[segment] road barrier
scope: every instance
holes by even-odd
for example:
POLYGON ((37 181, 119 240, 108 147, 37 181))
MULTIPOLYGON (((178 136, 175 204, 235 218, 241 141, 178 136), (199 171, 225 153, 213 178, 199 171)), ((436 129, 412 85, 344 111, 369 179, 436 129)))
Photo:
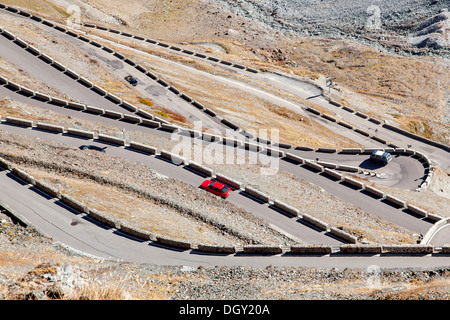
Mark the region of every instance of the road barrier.
POLYGON ((221 122, 227 126, 233 129, 234 130, 238 130, 241 128, 238 125, 226 119, 222 119, 221 122))
POLYGON ((323 166, 320 165, 314 162, 309 160, 305 160, 304 162, 304 166, 306 166, 315 170, 319 172, 323 172, 324 169, 323 166))
POLYGON ((151 120, 155 120, 155 116, 150 113, 146 111, 141 109, 137 109, 135 113, 143 118, 151 120))
POLYGON ((36 182, 34 178, 30 175, 24 171, 16 167, 11 167, 10 169, 12 173, 26 182, 32 185, 35 185, 36 182))
POLYGON ((299 210, 285 203, 278 200, 274 200, 273 202, 275 207, 295 217, 299 216, 300 212, 299 210))
POLYGON ((328 120, 333 122, 337 122, 338 121, 337 119, 326 114, 322 114, 322 117, 328 120))
POLYGON ((324 167, 324 169, 325 171, 325 168, 334 169, 338 168, 337 167, 337 164, 332 163, 328 162, 321 161, 317 161, 317 165, 318 164, 324 167))
POLYGON ((353 126, 345 122, 339 121, 338 120, 338 125, 340 125, 349 129, 352 129, 353 131, 354 127, 353 126))
POLYGON ((58 106, 67 106, 67 101, 57 98, 53 97, 51 97, 50 102, 51 103, 58 106))
POLYGON ((129 145, 129 148, 136 150, 137 150, 150 154, 154 155, 157 152, 157 148, 143 144, 132 141, 131 141, 129 145))
POLYGON ((264 149, 265 148, 258 144, 254 144, 249 142, 244 142, 244 148, 247 150, 258 152, 264 150, 264 149))
POLYGON ((110 217, 94 209, 89 209, 88 214, 88 216, 95 220, 100 222, 110 227, 115 228, 119 228, 120 224, 117 220, 110 217))
POLYGON ((261 150, 260 152, 269 156, 278 157, 283 157, 285 156, 285 152, 282 151, 277 149, 266 147, 265 150, 261 150))
POLYGON ((330 153, 336 153, 336 149, 332 148, 319 148, 315 151, 317 152, 330 153))
POLYGON ((423 245, 419 244, 415 245, 411 244, 412 245, 382 245, 382 249, 383 253, 402 254, 417 254, 424 255, 433 253, 433 246, 429 245, 423 245))
POLYGON ((216 113, 212 110, 208 108, 204 108, 203 111, 207 114, 212 117, 215 117, 216 115, 216 113))
POLYGON ((330 169, 331 168, 324 168, 324 174, 325 174, 332 177, 333 178, 339 180, 337 181, 341 181, 343 179, 343 175, 335 171, 330 169))
POLYGON ((362 153, 362 149, 360 148, 344 148, 338 153, 347 154, 360 154, 362 153))
POLYGON ((364 183, 361 182, 354 179, 348 177, 344 177, 342 181, 345 183, 347 183, 359 189, 364 189, 364 183))
POLYGON ((242 145, 242 141, 234 138, 226 137, 226 136, 222 138, 222 143, 226 145, 236 147, 236 146, 240 146, 242 145))
POLYGON ((202 134, 202 132, 197 130, 190 129, 180 128, 180 134, 182 134, 188 136, 192 138, 200 137, 202 134))
POLYGON ((370 118, 369 117, 369 116, 363 113, 357 111, 356 113, 355 111, 355 115, 356 115, 364 119, 370 118))
POLYGON ((123 118, 123 114, 120 112, 109 110, 104 110, 106 111, 102 114, 106 117, 114 119, 121 119, 123 118))
POLYGON ((371 134, 358 128, 354 128, 354 131, 362 135, 369 137, 370 135, 371 134))
MULTIPOLYGON (((86 214, 93 219, 118 230, 124 233, 146 241, 153 241, 162 245, 178 249, 187 250, 195 250, 212 254, 234 254, 241 251, 245 254, 262 255, 288 254, 299 255, 327 255, 333 253, 333 248, 329 245, 318 244, 306 245, 293 245, 284 250, 281 246, 267 245, 246 245, 242 246, 242 250, 237 250, 235 246, 226 246, 206 244, 194 244, 188 241, 162 236, 154 235, 147 231, 122 223, 115 219, 88 207, 72 197, 66 194, 62 194, 57 190, 42 182, 36 180, 25 172, 11 165, 3 159, 0 158, 0 166, 33 185, 42 192, 60 200, 68 206, 82 213, 86 214)), ((339 238, 350 242, 350 244, 341 244, 337 253, 349 255, 372 254, 415 255, 426 255, 434 253, 442 254, 446 254, 450 253, 450 245, 444 245, 439 248, 435 248, 431 245, 426 244, 386 245, 377 245, 355 244, 357 238, 342 230, 332 227, 328 229, 328 225, 320 221, 305 214, 302 217, 303 220, 339 238)), ((8 213, 14 216, 13 212, 9 210, 8 213)))
POLYGON ((322 113, 314 108, 311 107, 307 107, 306 110, 311 112, 317 115, 322 115, 322 113))
POLYGON ((320 230, 327 231, 329 228, 328 224, 316 218, 309 215, 310 214, 303 213, 301 217, 301 221, 302 220, 320 229, 320 230))
POLYGON ((196 251, 197 250, 203 252, 218 254, 233 254, 237 252, 236 247, 232 246, 211 245, 208 244, 198 244, 196 251))
POLYGON ((185 158, 181 156, 174 154, 164 150, 161 150, 160 152, 160 156, 165 159, 169 160, 175 164, 179 165, 183 164, 187 162, 185 158))
POLYGON ((122 232, 128 235, 130 235, 142 240, 146 241, 150 241, 153 237, 151 233, 147 231, 142 230, 130 225, 121 222, 120 226, 118 226, 118 229, 122 232))
POLYGON ((36 125, 37 128, 43 130, 60 133, 64 133, 64 127, 62 126, 55 125, 44 123, 38 122, 36 125))
POLYGON ((263 202, 268 203, 270 200, 270 196, 252 187, 248 186, 245 187, 245 192, 255 198, 262 201, 263 202))
POLYGON ((349 244, 341 244, 339 250, 340 248, 339 253, 344 254, 352 254, 350 255, 359 254, 371 254, 373 255, 382 253, 382 247, 383 246, 374 244, 374 245, 349 244))
POLYGON ((288 159, 299 164, 303 164, 305 163, 305 159, 301 157, 290 153, 286 153, 285 156, 288 159))
POLYGON ((276 143, 272 145, 279 148, 287 149, 291 149, 292 147, 292 145, 290 144, 279 142, 276 143))
POLYGON ((406 207, 406 202, 395 197, 391 195, 387 194, 385 196, 385 201, 389 202, 394 205, 399 207, 402 208, 406 207))
POLYGON ((36 91, 35 93, 34 91, 24 87, 20 87, 20 88, 19 92, 29 97, 33 97, 36 95, 36 91))
POLYGON ((244 245, 243 248, 243 252, 246 254, 253 254, 272 255, 281 254, 283 249, 279 246, 275 246, 255 245, 244 245))
POLYGON ((216 173, 216 180, 225 184, 237 190, 241 188, 242 184, 242 183, 226 176, 219 173, 216 173))
POLYGON ((61 194, 59 198, 60 198, 61 202, 62 202, 72 208, 73 208, 82 213, 88 213, 89 211, 88 207, 84 204, 80 202, 72 197, 66 194, 61 194))
POLYGON ((374 196, 380 198, 384 198, 385 196, 384 192, 375 188, 371 186, 365 185, 365 192, 369 193, 374 196))
POLYGON ((156 242, 162 245, 166 246, 180 249, 184 250, 188 250, 192 248, 192 246, 190 242, 172 238, 167 237, 157 236, 156 238, 156 242))
POLYGON ((119 138, 112 136, 104 134, 99 133, 97 139, 98 137, 98 140, 121 146, 125 146, 125 139, 119 138))
POLYGON ((122 120, 130 123, 139 124, 143 121, 143 119, 137 116, 132 115, 128 114, 122 114, 122 120))
POLYGON ((89 113, 90 113, 98 115, 103 115, 105 112, 105 110, 101 108, 96 107, 88 105, 86 105, 85 111, 89 113))
POLYGON ((191 161, 188 163, 188 167, 192 168, 192 169, 205 175, 208 177, 212 177, 214 175, 214 171, 211 169, 197 163, 193 161, 191 161))
MULTIPOLYGON (((43 55, 42 59, 48 61, 53 64, 53 65, 59 69, 68 71, 67 70, 65 67, 60 64, 56 62, 51 58, 47 56, 43 55)), ((418 156, 423 158, 426 162, 431 164, 428 159, 424 158, 427 157, 421 154, 420 154, 418 156)), ((25 47, 25 43, 20 41, 16 41, 17 44, 23 47, 24 45, 25 47)), ((56 26, 55 25, 51 23, 47 23, 47 25, 50 25, 56 28, 56 26)), ((437 217, 436 215, 436 219, 441 219, 441 217, 437 217)), ((371 121, 375 123, 377 123, 376 122, 369 119, 371 121)), ((56 29, 61 30, 61 28, 57 29, 59 28, 56 29)), ((14 82, 12 86, 14 87, 14 82)), ((19 89, 21 88, 19 85, 19 89)), ((69 104, 68 107, 70 107, 69 104)), ((403 202, 404 203, 406 204, 407 203, 403 202)))
POLYGON ((164 130, 170 132, 176 132, 180 131, 180 127, 179 127, 175 125, 170 124, 162 123, 160 127, 161 130, 164 130))
POLYGON ((144 126, 152 128, 159 128, 161 127, 161 123, 156 121, 146 119, 142 119, 141 121, 141 125, 144 126))
POLYGON ((330 227, 329 230, 330 234, 331 234, 338 237, 339 238, 347 241, 350 243, 356 243, 358 238, 340 229, 334 227, 330 227))
POLYGON ((83 130, 72 128, 68 128, 67 130, 67 134, 75 136, 77 136, 90 139, 94 139, 95 137, 95 133, 93 132, 83 130))
POLYGON ((211 142, 220 142, 222 140, 222 136, 210 134, 204 133, 202 135, 202 140, 208 141, 211 142))
POLYGON ((428 214, 427 211, 416 206, 411 204, 407 204, 406 207, 409 211, 413 212, 413 213, 423 217, 427 217, 428 214))
POLYGON ((9 116, 5 118, 6 122, 11 124, 18 125, 26 127, 32 127, 33 125, 33 121, 29 120, 21 119, 9 116))
POLYGON ((339 164, 336 169, 341 171, 358 172, 361 170, 359 167, 349 166, 345 165, 341 165, 339 164))
POLYGON ((332 253, 332 246, 328 245, 314 244, 310 245, 298 245, 290 246, 290 248, 289 253, 293 254, 310 255, 327 255, 332 253))
POLYGON ((51 186, 44 182, 36 180, 34 186, 39 190, 55 198, 59 198, 60 196, 60 191, 55 188, 51 186))
POLYGON ((343 106, 341 104, 333 100, 330 100, 329 103, 335 106, 339 107, 343 106))

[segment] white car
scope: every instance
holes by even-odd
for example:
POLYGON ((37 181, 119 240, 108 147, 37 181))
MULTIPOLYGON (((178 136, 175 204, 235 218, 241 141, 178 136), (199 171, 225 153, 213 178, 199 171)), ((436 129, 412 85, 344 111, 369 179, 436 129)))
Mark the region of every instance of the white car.
POLYGON ((390 153, 385 152, 381 150, 376 150, 370 155, 370 159, 374 161, 379 162, 386 164, 388 164, 392 159, 392 157, 390 153))

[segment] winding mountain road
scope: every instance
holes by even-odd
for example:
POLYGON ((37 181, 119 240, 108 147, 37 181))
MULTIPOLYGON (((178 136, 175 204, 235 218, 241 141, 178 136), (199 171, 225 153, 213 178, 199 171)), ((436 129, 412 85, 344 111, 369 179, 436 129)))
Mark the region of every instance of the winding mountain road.
MULTIPOLYGON (((105 227, 84 214, 77 212, 58 201, 45 195, 4 170, 0 170, 1 203, 51 237, 71 248, 90 255, 107 258, 145 263, 195 266, 230 265, 242 265, 263 266, 271 265, 337 267, 365 267, 376 265, 387 268, 449 266, 450 257, 443 255, 409 256, 382 255, 348 256, 340 254, 321 256, 272 255, 266 256, 237 254, 231 255, 211 255, 190 250, 186 251, 165 247, 137 239, 112 228, 105 227)), ((330 178, 284 159, 280 159, 280 169, 307 180, 328 192, 381 218, 417 233, 425 233, 433 225, 433 221, 415 216, 410 213, 341 183, 331 181, 330 178)), ((24 70, 35 78, 76 100, 98 107, 124 113, 123 108, 85 87, 3 36, 0 36, 0 56, 24 70)), ((403 147, 413 144, 415 149, 428 154, 436 166, 445 170, 450 169, 449 152, 376 125, 351 113, 332 106, 322 97, 297 86, 294 80, 268 74, 259 73, 248 75, 306 99, 313 97, 311 101, 329 109, 350 123, 367 130, 375 128, 380 136, 403 147)), ((424 175, 423 163, 412 157, 398 155, 387 167, 375 167, 367 161, 367 155, 352 155, 320 153, 291 148, 288 152, 309 159, 316 159, 353 166, 382 173, 385 180, 371 176, 370 180, 387 186, 414 190, 424 175)), ((291 237, 313 244, 328 244, 338 247, 343 241, 289 217, 285 216, 237 191, 233 193, 227 200, 265 220, 291 237)), ((108 146, 108 153, 132 161, 140 162, 159 173, 198 187, 204 178, 184 168, 158 158, 115 146, 108 146)), ((0 95, 65 114, 130 130, 141 130, 154 135, 170 137, 171 133, 84 112, 76 111, 27 97, 4 86, 0 86, 0 95)), ((209 127, 224 132, 224 126, 177 97, 164 93, 148 79, 139 78, 141 94, 151 94, 153 99, 192 120, 203 120, 209 127)), ((126 64, 120 64, 105 52, 49 27, 43 26, 50 32, 78 46, 88 54, 102 61, 121 78, 134 70, 126 64)), ((2 123, 0 130, 27 136, 59 142, 74 147, 84 144, 84 140, 65 134, 59 134, 2 123)), ((377 147, 381 144, 311 114, 312 119, 319 121, 328 127, 369 147, 377 147)), ((434 245, 443 245, 448 239, 448 228, 443 228, 433 239, 434 245)), ((250 94, 260 94, 261 90, 233 80, 233 84, 250 94)), ((298 108, 292 102, 264 93, 264 97, 298 108)), ((230 82, 222 77, 210 75, 219 81, 230 82)), ((245 135, 235 132, 238 138, 243 139, 245 135)), ((102 141, 94 141, 95 144, 102 145, 102 141)))

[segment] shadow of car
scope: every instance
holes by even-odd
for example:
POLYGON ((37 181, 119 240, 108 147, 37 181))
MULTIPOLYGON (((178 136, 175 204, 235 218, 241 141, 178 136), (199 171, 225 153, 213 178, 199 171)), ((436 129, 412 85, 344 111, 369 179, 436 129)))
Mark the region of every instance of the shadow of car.
POLYGON ((106 147, 100 147, 93 145, 83 145, 79 147, 79 149, 84 150, 94 150, 106 153, 106 147))

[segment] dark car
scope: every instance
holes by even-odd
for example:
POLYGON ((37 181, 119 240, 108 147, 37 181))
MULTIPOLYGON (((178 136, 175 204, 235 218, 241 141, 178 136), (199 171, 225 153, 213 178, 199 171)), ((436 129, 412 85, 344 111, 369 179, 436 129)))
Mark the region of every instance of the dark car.
POLYGON ((134 86, 136 86, 138 83, 137 79, 133 77, 130 75, 129 75, 125 77, 126 82, 127 81, 134 86))
POLYGON ((220 183, 216 181, 209 180, 205 180, 200 187, 201 188, 206 190, 216 195, 218 195, 224 198, 228 197, 231 192, 231 189, 223 184, 220 183))
POLYGON ((107 152, 105 150, 106 147, 100 147, 93 145, 83 145, 79 147, 82 150, 86 150, 86 149, 99 151, 101 152, 105 152, 103 153, 107 152))

